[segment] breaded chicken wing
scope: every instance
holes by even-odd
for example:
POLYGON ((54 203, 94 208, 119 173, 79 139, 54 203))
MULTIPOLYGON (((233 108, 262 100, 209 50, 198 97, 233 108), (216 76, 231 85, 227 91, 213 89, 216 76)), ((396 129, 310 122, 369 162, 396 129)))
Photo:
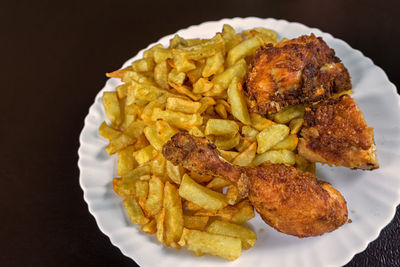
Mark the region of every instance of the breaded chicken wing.
POLYGON ((257 50, 251 67, 248 73, 245 84, 245 88, 251 101, 251 111, 264 114, 274 113, 289 105, 304 103, 311 103, 325 99, 336 93, 351 89, 351 81, 348 71, 336 56, 334 50, 330 48, 320 37, 318 38, 312 34, 309 36, 302 36, 294 39, 279 43, 275 46, 270 45, 257 50))
POLYGON ((348 95, 343 95, 338 98, 332 98, 306 108, 304 118, 305 122, 299 138, 298 149, 299 154, 311 161, 325 163, 332 165, 369 170, 380 168, 375 153, 374 135, 373 129, 367 125, 360 110, 354 100, 348 95))
POLYGON ((241 195, 248 198, 266 223, 283 233, 300 237, 317 236, 335 230, 346 222, 348 213, 346 203, 342 195, 328 183, 319 181, 310 173, 301 171, 283 164, 273 164, 265 163, 256 167, 243 167, 235 166, 221 159, 214 145, 208 142, 206 138, 195 137, 185 133, 178 133, 164 145, 162 152, 165 158, 176 165, 180 165, 191 171, 227 179, 236 184, 241 195))

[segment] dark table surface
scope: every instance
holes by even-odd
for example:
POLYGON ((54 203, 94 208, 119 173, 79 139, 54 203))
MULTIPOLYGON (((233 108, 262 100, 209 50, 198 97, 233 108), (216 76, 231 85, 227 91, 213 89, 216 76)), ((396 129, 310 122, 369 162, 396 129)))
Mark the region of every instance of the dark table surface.
MULTIPOLYGON (((179 29, 211 20, 218 20, 225 17, 249 16, 281 18, 318 28, 348 42, 352 47, 360 50, 386 71, 390 80, 399 87, 400 83, 399 50, 400 32, 398 17, 400 6, 399 1, 243 1, 110 1, 3 1, 0 10, 0 37, 2 100, 0 104, 2 128, 0 132, 2 143, 2 156, 0 206, 1 210, 0 231, 1 243, 0 266, 135 266, 134 262, 123 255, 98 228, 94 219, 89 213, 78 181, 77 152, 79 145, 78 138, 89 107, 106 80, 104 73, 119 68, 121 64, 152 42, 179 29)), ((394 219, 368 247, 365 251, 354 256, 347 266, 400 266, 400 213, 398 208, 394 219)))

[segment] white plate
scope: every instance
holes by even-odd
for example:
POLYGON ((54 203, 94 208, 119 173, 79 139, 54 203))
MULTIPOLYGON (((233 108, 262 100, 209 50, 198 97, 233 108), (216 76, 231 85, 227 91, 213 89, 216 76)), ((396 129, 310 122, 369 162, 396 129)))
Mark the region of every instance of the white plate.
MULTIPOLYGON (((255 27, 265 27, 273 29, 282 37, 292 38, 312 33, 323 38, 336 52, 350 72, 354 90, 353 96, 360 107, 368 124, 374 127, 380 169, 373 171, 358 171, 342 168, 322 166, 317 166, 317 177, 328 181, 343 194, 348 203, 349 217, 352 221, 333 232, 319 237, 300 239, 279 233, 268 226, 258 216, 249 222, 258 235, 258 240, 254 248, 244 251, 238 260, 231 262, 213 256, 196 257, 185 249, 179 250, 168 248, 156 242, 155 237, 143 234, 139 229, 128 221, 122 206, 122 199, 113 192, 112 179, 115 173, 116 158, 108 156, 104 150, 108 142, 98 135, 98 127, 105 119, 101 98, 104 91, 113 91, 120 81, 111 78, 96 97, 94 104, 90 108, 80 138, 79 158, 80 182, 90 212, 95 218, 99 227, 121 251, 125 255, 133 259, 141 266, 224 266, 340 266, 350 261, 353 256, 367 247, 368 243, 377 238, 382 228, 389 223, 395 213, 395 209, 400 200, 400 169, 397 165, 400 160, 400 102, 395 87, 388 79, 383 70, 376 66, 359 51, 352 49, 347 43, 317 29, 307 27, 298 23, 290 23, 284 20, 249 18, 236 18, 204 23, 176 32, 184 38, 209 38, 221 30, 223 24, 228 23, 239 31, 255 27)), ((159 40, 163 45, 167 45, 172 34, 159 40)), ((126 66, 133 60, 142 56, 141 52, 123 65, 126 66)))

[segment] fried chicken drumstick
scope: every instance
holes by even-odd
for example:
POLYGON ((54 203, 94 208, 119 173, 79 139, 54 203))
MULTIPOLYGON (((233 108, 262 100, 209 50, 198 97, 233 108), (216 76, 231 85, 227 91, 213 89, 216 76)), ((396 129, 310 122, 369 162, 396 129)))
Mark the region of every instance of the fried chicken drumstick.
POLYGON ((348 95, 343 95, 339 97, 326 100, 306 108, 304 118, 305 122, 299 138, 298 150, 299 154, 311 161, 325 163, 332 165, 369 170, 380 168, 375 153, 374 135, 373 129, 367 125, 360 110, 354 100, 348 95))
POLYGON ((274 46, 270 45, 257 50, 251 67, 248 73, 245 85, 249 98, 252 100, 251 105, 252 111, 262 114, 268 114, 276 112, 280 110, 285 106, 304 103, 307 104, 326 99, 336 93, 352 89, 350 76, 347 70, 335 53, 322 39, 311 34, 310 36, 301 36, 297 38, 279 43, 274 46))
POLYGON ((318 236, 324 233, 333 231, 345 223, 347 219, 347 209, 346 202, 341 194, 328 183, 316 180, 311 173, 299 171, 295 168, 280 164, 273 164, 265 163, 256 167, 243 167, 235 166, 221 159, 214 145, 208 142, 206 138, 194 137, 187 133, 177 133, 163 147, 162 152, 165 158, 176 165, 180 165, 191 171, 208 175, 222 177, 236 184, 241 195, 248 198, 266 223, 283 233, 300 237, 318 236))

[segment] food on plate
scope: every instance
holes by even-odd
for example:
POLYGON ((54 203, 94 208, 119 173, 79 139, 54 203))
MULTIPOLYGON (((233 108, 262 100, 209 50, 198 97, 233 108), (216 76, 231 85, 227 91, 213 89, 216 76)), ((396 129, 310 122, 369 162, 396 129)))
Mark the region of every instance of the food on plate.
POLYGON ((342 96, 323 101, 306 108, 304 118, 305 122, 300 134, 298 149, 300 155, 311 161, 316 162, 326 163, 330 165, 342 166, 350 168, 356 168, 369 170, 379 168, 379 166, 375 152, 374 136, 373 129, 367 125, 360 110, 354 100, 348 95, 342 95, 342 96))
POLYGON ((215 146, 205 138, 191 136, 187 133, 182 132, 173 136, 163 147, 162 153, 166 159, 176 165, 180 165, 191 171, 224 178, 230 181, 236 185, 242 197, 248 197, 252 204, 265 222, 280 232, 300 237, 317 236, 334 230, 344 224, 347 220, 347 209, 346 202, 341 194, 328 183, 316 180, 314 175, 308 172, 302 172, 293 167, 282 164, 274 164, 266 162, 260 166, 247 168, 233 165, 221 159, 215 146))
POLYGON ((100 125, 98 134, 110 142, 105 149, 110 155, 117 154, 116 176, 112 183, 114 191, 121 197, 129 219, 145 233, 154 234, 159 242, 178 249, 184 246, 199 256, 205 253, 233 260, 240 256, 242 250, 253 247, 257 239, 256 234, 244 224, 255 217, 254 206, 266 223, 284 233, 300 237, 316 236, 337 229, 347 221, 346 203, 342 195, 329 184, 315 179, 315 161, 364 169, 377 167, 374 151, 372 129, 367 126, 355 105, 345 96, 336 99, 347 101, 343 108, 333 112, 325 103, 339 103, 326 98, 349 92, 351 84, 347 70, 323 40, 313 35, 278 41, 277 34, 270 29, 256 28, 237 33, 230 25, 224 25, 222 31, 210 39, 185 39, 177 35, 171 39, 168 48, 158 44, 145 51, 142 58, 131 63, 128 67, 105 75, 122 80, 115 92, 105 92, 103 96, 104 109, 108 120, 100 125), (350 134, 350 140, 342 140, 340 134, 335 135, 338 139, 326 149, 316 146, 316 129, 321 134, 322 142, 329 143, 325 134, 338 129, 350 134), (343 144, 348 148, 335 158, 329 153, 343 144), (349 160, 353 148, 362 154, 349 160), (333 120, 332 126, 325 123, 326 119, 333 120), (350 114, 345 114, 345 108, 349 108, 350 114), (354 124, 341 125, 341 121, 354 124))
POLYGON ((347 70, 335 53, 322 39, 311 34, 309 37, 305 35, 291 40, 280 42, 275 45, 270 44, 257 50, 255 54, 255 58, 247 77, 245 87, 251 100, 251 111, 263 114, 267 114, 274 113, 289 105, 302 104, 309 104, 329 97, 336 93, 349 90, 352 88, 349 74, 347 70))

